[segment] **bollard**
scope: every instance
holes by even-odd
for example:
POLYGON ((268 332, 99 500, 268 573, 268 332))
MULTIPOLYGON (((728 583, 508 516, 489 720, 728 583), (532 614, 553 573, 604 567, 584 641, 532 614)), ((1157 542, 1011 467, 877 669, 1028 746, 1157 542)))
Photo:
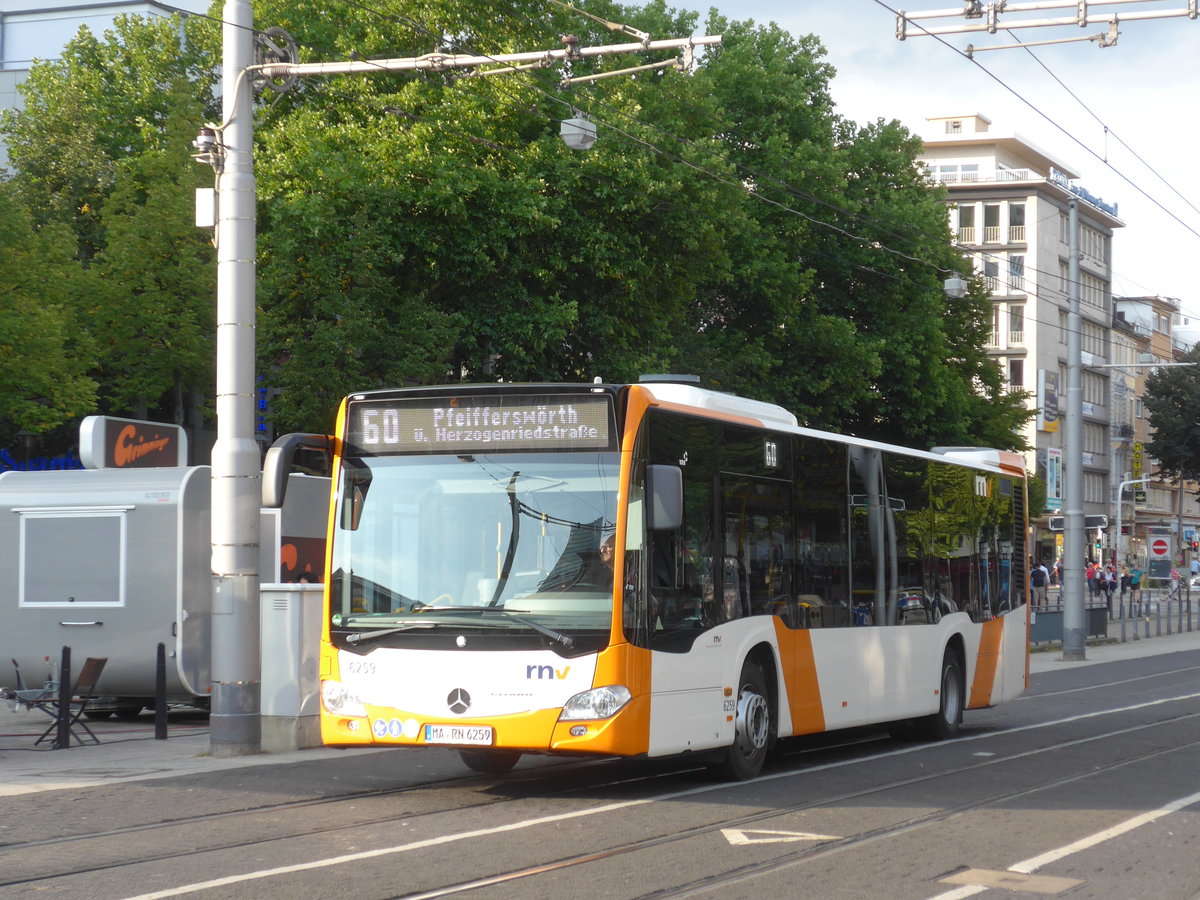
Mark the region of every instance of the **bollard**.
POLYGON ((56 737, 52 745, 53 749, 70 749, 71 679, 71 647, 63 646, 59 674, 59 695, 56 737))
POLYGON ((156 675, 154 715, 156 740, 166 740, 168 736, 167 731, 166 665, 166 659, 165 646, 162 642, 157 645, 156 662, 156 675))
POLYGON ((1166 616, 1165 614, 1167 632, 1166 632, 1169 637, 1172 633, 1171 608, 1172 599, 1168 594, 1166 616))
POLYGON ((1126 642, 1126 617, 1127 609, 1122 601, 1121 609, 1120 628, 1120 642, 1122 643, 1126 642))

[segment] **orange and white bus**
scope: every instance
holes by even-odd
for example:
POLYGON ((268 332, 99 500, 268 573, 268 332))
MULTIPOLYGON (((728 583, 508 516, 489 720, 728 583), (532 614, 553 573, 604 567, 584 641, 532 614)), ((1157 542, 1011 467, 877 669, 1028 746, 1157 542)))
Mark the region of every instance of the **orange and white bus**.
POLYGON ((637 384, 455 385, 354 393, 341 406, 335 435, 285 435, 268 453, 263 479, 267 505, 280 503, 291 458, 298 448, 319 448, 332 456, 333 481, 320 664, 323 741, 334 746, 454 747, 474 770, 504 772, 524 753, 637 756, 693 754, 735 779, 754 778, 778 738, 875 723, 940 739, 956 734, 964 712, 1014 698, 1028 683, 1027 496, 1023 458, 1014 453, 960 448, 924 452, 803 428, 781 407, 703 389, 688 376, 648 376, 637 384))

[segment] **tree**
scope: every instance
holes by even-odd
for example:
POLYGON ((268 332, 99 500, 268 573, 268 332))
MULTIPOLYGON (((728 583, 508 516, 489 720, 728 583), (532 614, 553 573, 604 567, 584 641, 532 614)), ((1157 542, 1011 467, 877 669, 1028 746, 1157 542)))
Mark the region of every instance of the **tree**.
POLYGON ((10 444, 20 431, 30 435, 43 435, 73 418, 93 410, 96 384, 84 374, 90 364, 91 342, 78 329, 72 314, 71 294, 79 288, 78 265, 71 259, 69 234, 62 225, 35 230, 27 212, 22 208, 10 186, 0 182, 0 356, 5 362, 0 368, 0 446, 10 444))
POLYGON ((1200 344, 1177 361, 1192 365, 1160 368, 1146 379, 1145 404, 1152 436, 1146 447, 1148 454, 1158 461, 1158 473, 1175 480, 1200 481, 1200 344))
MULTIPOLYGON (((15 172, 10 188, 34 214, 34 225, 51 229, 83 267, 73 321, 96 340, 91 375, 98 384, 93 411, 183 421, 186 409, 201 405, 212 392, 214 254, 207 235, 194 227, 193 190, 211 178, 188 158, 197 124, 214 113, 212 69, 196 40, 182 39, 178 19, 118 16, 111 31, 98 38, 85 28, 65 47, 61 61, 36 63, 22 87, 26 108, 5 112, 2 119, 15 172)), ((190 19, 184 35, 200 33, 190 19)))

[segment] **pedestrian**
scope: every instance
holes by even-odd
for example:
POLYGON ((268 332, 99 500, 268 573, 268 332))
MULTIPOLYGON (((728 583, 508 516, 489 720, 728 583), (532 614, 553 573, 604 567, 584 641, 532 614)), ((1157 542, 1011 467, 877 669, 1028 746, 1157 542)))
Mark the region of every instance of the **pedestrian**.
POLYGON ((1062 576, 1062 558, 1060 557, 1056 559, 1054 566, 1054 570, 1052 574, 1052 584, 1061 586, 1062 582, 1061 580, 1062 576))
POLYGON ((1045 566, 1040 563, 1035 563, 1030 569, 1030 584, 1031 602, 1035 609, 1042 609, 1046 606, 1047 590, 1049 578, 1049 573, 1045 566))
POLYGON ((1141 593, 1141 585, 1143 577, 1143 569, 1136 563, 1131 573, 1131 606, 1136 610, 1134 615, 1140 615, 1141 593))
POLYGON ((1120 580, 1120 607, 1121 617, 1124 618, 1125 598, 1131 587, 1132 576, 1128 567, 1123 565, 1120 580))
POLYGON ((1115 564, 1110 563, 1106 568, 1104 572, 1104 583, 1103 585, 1106 597, 1107 614, 1110 619, 1113 617, 1113 595, 1117 587, 1119 579, 1115 564))
POLYGON ((1088 596, 1094 599, 1098 593, 1099 585, 1097 568, 1094 562, 1088 562, 1086 568, 1085 575, 1087 582, 1088 596))

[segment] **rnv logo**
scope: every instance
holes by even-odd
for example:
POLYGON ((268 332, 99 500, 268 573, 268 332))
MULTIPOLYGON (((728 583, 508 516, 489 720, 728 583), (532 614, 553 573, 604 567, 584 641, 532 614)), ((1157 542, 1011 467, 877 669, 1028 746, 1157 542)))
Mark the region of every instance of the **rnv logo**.
POLYGON ((535 679, 541 680, 548 679, 565 680, 570 670, 570 665, 559 670, 549 665, 528 665, 526 669, 526 678, 530 680, 535 679))

